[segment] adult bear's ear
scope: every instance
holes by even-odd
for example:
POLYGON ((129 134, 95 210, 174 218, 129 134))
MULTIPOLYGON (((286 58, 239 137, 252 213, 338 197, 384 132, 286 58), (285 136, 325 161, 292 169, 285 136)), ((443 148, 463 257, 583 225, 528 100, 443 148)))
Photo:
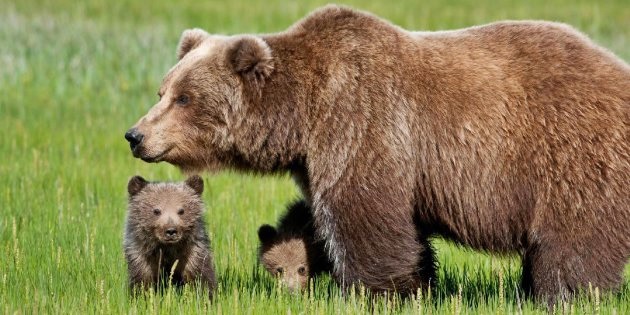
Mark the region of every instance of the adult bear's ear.
POLYGON ((242 76, 250 83, 259 86, 264 83, 265 79, 270 76, 274 69, 273 57, 270 47, 262 38, 254 36, 243 36, 236 40, 228 51, 228 57, 234 70, 242 76))
POLYGON ((180 60, 189 52, 195 48, 199 46, 200 43, 204 40, 209 37, 209 34, 203 30, 195 28, 196 29, 189 29, 184 31, 181 36, 178 47, 177 54, 178 60, 180 60))
POLYGON ((275 228, 267 224, 263 224, 258 230, 258 235, 259 239, 262 244, 267 244, 271 242, 276 238, 277 232, 275 228))
POLYGON ((201 195, 203 192, 204 188, 204 184, 203 180, 200 176, 196 175, 194 175, 190 177, 185 181, 185 184, 194 190, 197 195, 201 195))
POLYGON ((130 196, 133 196, 140 192, 142 189, 148 185, 148 181, 146 181, 143 177, 139 176, 136 175, 129 180, 127 189, 130 196))

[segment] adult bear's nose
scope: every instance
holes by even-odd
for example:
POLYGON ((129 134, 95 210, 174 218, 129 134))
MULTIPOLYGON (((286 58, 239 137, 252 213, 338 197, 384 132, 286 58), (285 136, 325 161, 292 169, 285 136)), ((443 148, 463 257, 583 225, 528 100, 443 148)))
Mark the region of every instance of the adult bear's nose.
POLYGON ((130 143, 130 147, 133 151, 137 145, 142 141, 143 137, 141 133, 140 134, 136 128, 130 128, 125 134, 125 139, 130 143))
POLYGON ((165 232, 166 236, 168 237, 172 237, 177 235, 177 230, 174 228, 168 228, 165 232))

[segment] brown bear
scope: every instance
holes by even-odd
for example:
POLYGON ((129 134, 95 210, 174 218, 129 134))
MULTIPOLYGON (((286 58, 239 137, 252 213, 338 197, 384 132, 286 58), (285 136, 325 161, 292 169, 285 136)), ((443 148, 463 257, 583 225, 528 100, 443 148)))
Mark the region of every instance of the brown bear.
POLYGON ((268 272, 275 276, 280 278, 281 283, 291 291, 298 291, 307 287, 309 279, 323 272, 332 272, 332 264, 329 260, 324 248, 324 242, 315 238, 315 229, 311 210, 304 200, 293 202, 288 208, 286 212, 280 219, 276 228, 266 224, 261 226, 257 232, 261 243, 259 249, 259 261, 268 272))
POLYGON ((396 290, 405 294, 434 280, 434 256, 428 239, 436 234, 471 248, 497 253, 520 253, 523 263, 522 288, 535 296, 553 301, 589 284, 606 290, 619 287, 630 248, 630 66, 571 27, 563 24, 538 21, 506 21, 454 31, 412 33, 370 14, 336 6, 327 6, 309 15, 282 33, 263 35, 212 36, 199 29, 184 31, 177 52, 179 61, 166 75, 159 90, 160 101, 125 134, 134 155, 148 162, 168 161, 186 172, 230 168, 264 173, 291 172, 313 212, 317 234, 326 241, 326 249, 334 266, 334 277, 345 286, 358 282, 374 290, 396 290))
POLYGON ((192 176, 183 183, 148 182, 140 176, 133 176, 128 183, 129 203, 124 238, 124 251, 128 266, 129 285, 132 292, 136 292, 140 289, 159 288, 165 284, 179 286, 189 283, 197 283, 206 288, 211 296, 216 284, 212 253, 202 214, 204 209, 201 197, 203 190, 203 180, 198 176, 192 176))

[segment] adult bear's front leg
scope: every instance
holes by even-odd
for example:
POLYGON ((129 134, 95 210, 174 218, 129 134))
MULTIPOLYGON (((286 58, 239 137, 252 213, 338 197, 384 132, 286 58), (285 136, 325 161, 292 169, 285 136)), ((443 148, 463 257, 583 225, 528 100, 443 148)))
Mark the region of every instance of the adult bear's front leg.
POLYGON ((411 203, 395 192, 385 193, 376 189, 368 189, 357 184, 356 189, 332 190, 324 194, 315 194, 313 200, 315 223, 319 236, 325 239, 328 253, 334 265, 334 275, 337 281, 345 287, 360 283, 374 291, 395 291, 402 294, 415 293, 418 287, 434 282, 433 257, 433 253, 426 239, 420 240, 413 219, 411 203))
POLYGON ((375 291, 396 291, 402 293, 414 293, 423 284, 429 284, 431 272, 423 272, 422 268, 434 264, 421 262, 421 258, 432 259, 432 254, 422 244, 427 240, 419 237, 414 220, 416 164, 412 126, 409 120, 411 108, 405 108, 405 100, 389 93, 388 84, 395 84, 381 79, 382 85, 374 86, 357 84, 357 80, 367 79, 365 68, 356 63, 349 63, 344 66, 335 68, 336 73, 343 74, 330 81, 320 104, 314 106, 310 119, 313 123, 310 131, 305 163, 308 180, 299 181, 309 189, 302 189, 310 196, 317 233, 326 243, 327 251, 334 267, 334 277, 345 287, 360 283, 375 291))

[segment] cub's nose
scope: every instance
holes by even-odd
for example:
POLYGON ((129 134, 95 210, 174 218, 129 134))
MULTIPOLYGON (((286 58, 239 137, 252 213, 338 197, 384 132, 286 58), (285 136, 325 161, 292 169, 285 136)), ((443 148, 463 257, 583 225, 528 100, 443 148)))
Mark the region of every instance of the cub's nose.
POLYGON ((177 230, 174 228, 170 228, 166 230, 165 233, 167 237, 172 237, 177 235, 177 230))
POLYGON ((133 151, 137 145, 141 143, 143 136, 142 134, 138 132, 136 128, 130 128, 125 134, 125 139, 130 143, 130 147, 133 151))

